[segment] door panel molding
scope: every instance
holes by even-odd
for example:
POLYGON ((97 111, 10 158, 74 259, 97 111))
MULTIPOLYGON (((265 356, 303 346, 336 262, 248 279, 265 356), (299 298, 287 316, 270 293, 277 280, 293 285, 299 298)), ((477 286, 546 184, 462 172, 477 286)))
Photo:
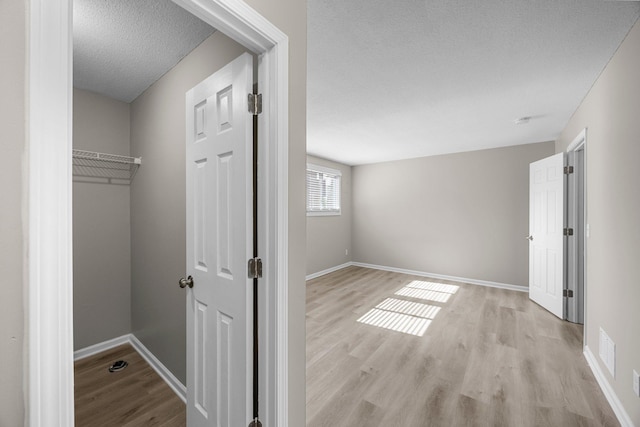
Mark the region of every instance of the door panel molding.
POLYGON ((252 229, 253 219, 252 197, 253 117, 247 110, 246 98, 253 85, 253 56, 245 52, 186 92, 186 236, 187 248, 186 257, 187 275, 193 275, 195 285, 186 293, 187 414, 189 426, 210 426, 215 419, 220 426, 248 424, 252 417, 251 409, 252 347, 246 337, 252 336, 250 302, 252 281, 243 273, 247 260, 251 258, 254 238, 252 229), (197 252, 200 246, 204 253, 213 254, 211 268, 202 269, 197 252), (198 120, 199 111, 204 111, 205 137, 199 139, 198 120), (208 159, 209 166, 205 174, 198 175, 199 167, 208 159))
POLYGON ((530 164, 530 188, 529 251, 529 295, 532 300, 560 318, 564 318, 564 311, 565 307, 563 295, 564 283, 564 246, 565 240, 563 234, 565 211, 564 207, 566 194, 564 174, 565 157, 564 153, 559 153, 549 157, 530 164))

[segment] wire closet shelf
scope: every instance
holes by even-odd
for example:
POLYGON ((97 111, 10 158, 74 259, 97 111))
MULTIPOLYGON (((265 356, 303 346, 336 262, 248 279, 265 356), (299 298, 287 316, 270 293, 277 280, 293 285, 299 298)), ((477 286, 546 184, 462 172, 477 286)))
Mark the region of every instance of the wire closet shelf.
POLYGON ((73 159, 73 172, 74 178, 86 179, 93 182, 102 182, 128 184, 134 177, 141 163, 141 158, 102 153, 73 149, 72 155, 73 159))

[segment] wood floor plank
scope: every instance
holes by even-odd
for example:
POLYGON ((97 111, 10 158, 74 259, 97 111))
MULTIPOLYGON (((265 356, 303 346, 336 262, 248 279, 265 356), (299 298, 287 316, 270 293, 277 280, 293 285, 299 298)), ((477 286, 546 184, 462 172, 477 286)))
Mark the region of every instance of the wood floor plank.
POLYGON ((148 426, 156 426, 177 427, 186 425, 186 409, 184 403, 141 356, 130 345, 125 344, 81 360, 75 363, 75 425, 80 427, 107 426, 125 426, 129 427, 148 426), (121 371, 111 373, 107 370, 116 360, 127 360, 128 366, 121 371))
POLYGON ((526 293, 356 267, 349 267, 309 281, 307 287, 307 426, 392 426, 396 427, 447 426, 619 426, 616 418, 582 356, 582 326, 562 321, 530 301, 526 293), (404 325, 428 311, 402 312, 410 303, 437 307, 436 314, 422 319, 430 322, 421 336, 401 332, 404 325), (380 305, 389 299, 407 302, 393 305, 380 305), (372 312, 370 324, 358 322, 372 312), (375 318, 396 320, 376 323, 375 318))

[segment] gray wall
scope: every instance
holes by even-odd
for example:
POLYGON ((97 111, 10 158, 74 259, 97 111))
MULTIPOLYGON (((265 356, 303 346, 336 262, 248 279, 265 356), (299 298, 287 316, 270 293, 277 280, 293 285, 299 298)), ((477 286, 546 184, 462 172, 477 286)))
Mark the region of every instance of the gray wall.
POLYGON ((354 261, 472 279, 524 286, 528 286, 528 244, 524 238, 528 233, 529 163, 554 154, 554 143, 549 142, 359 166, 353 166, 353 239, 354 261))
POLYGON ((2 203, 0 210, 0 281, 2 293, 0 300, 0 426, 18 426, 23 424, 24 412, 23 377, 24 315, 23 283, 27 280, 24 274, 24 241, 27 237, 24 230, 26 214, 26 170, 23 166, 26 160, 25 109, 25 70, 26 34, 25 3, 21 1, 0 1, 0 66, 2 78, 0 78, 0 188, 2 203))
MULTIPOLYGON (((79 182, 73 182, 73 249, 74 285, 74 349, 80 349, 131 332, 131 303, 130 210, 130 189, 128 185, 79 182)), ((129 104, 86 91, 75 89, 74 93, 73 140, 74 148, 120 155, 129 155, 129 104)))
POLYGON ((217 31, 135 100, 131 103, 131 155, 143 157, 143 162, 131 185, 131 243, 132 265, 131 297, 132 329, 135 335, 177 378, 186 384, 186 293, 178 287, 177 280, 186 274, 185 163, 185 94, 192 87, 243 53, 245 49, 217 31))
POLYGON ((307 264, 306 273, 311 274, 352 261, 352 239, 351 235, 352 211, 352 195, 351 166, 342 164, 312 156, 307 156, 307 162, 318 165, 340 170, 342 174, 341 181, 341 216, 307 216, 307 264), (349 254, 344 254, 346 249, 349 254))
POLYGON ((640 301, 640 193, 640 169, 638 165, 640 154, 640 26, 637 22, 569 122, 557 142, 556 149, 562 152, 583 128, 587 128, 587 221, 590 226, 590 236, 587 240, 586 315, 586 342, 598 360, 600 367, 635 425, 640 426, 640 399, 632 394, 632 368, 640 373, 640 311, 637 306, 640 301), (599 328, 603 328, 616 344, 616 378, 611 376, 598 357, 599 328))

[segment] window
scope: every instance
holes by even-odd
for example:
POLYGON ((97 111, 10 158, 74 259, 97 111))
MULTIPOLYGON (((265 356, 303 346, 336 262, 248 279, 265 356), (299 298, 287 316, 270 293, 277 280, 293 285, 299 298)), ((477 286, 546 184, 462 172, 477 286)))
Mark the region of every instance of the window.
POLYGON ((307 198, 307 216, 334 215, 341 215, 341 199, 340 195, 341 185, 341 171, 311 164, 307 164, 306 178, 307 198))

